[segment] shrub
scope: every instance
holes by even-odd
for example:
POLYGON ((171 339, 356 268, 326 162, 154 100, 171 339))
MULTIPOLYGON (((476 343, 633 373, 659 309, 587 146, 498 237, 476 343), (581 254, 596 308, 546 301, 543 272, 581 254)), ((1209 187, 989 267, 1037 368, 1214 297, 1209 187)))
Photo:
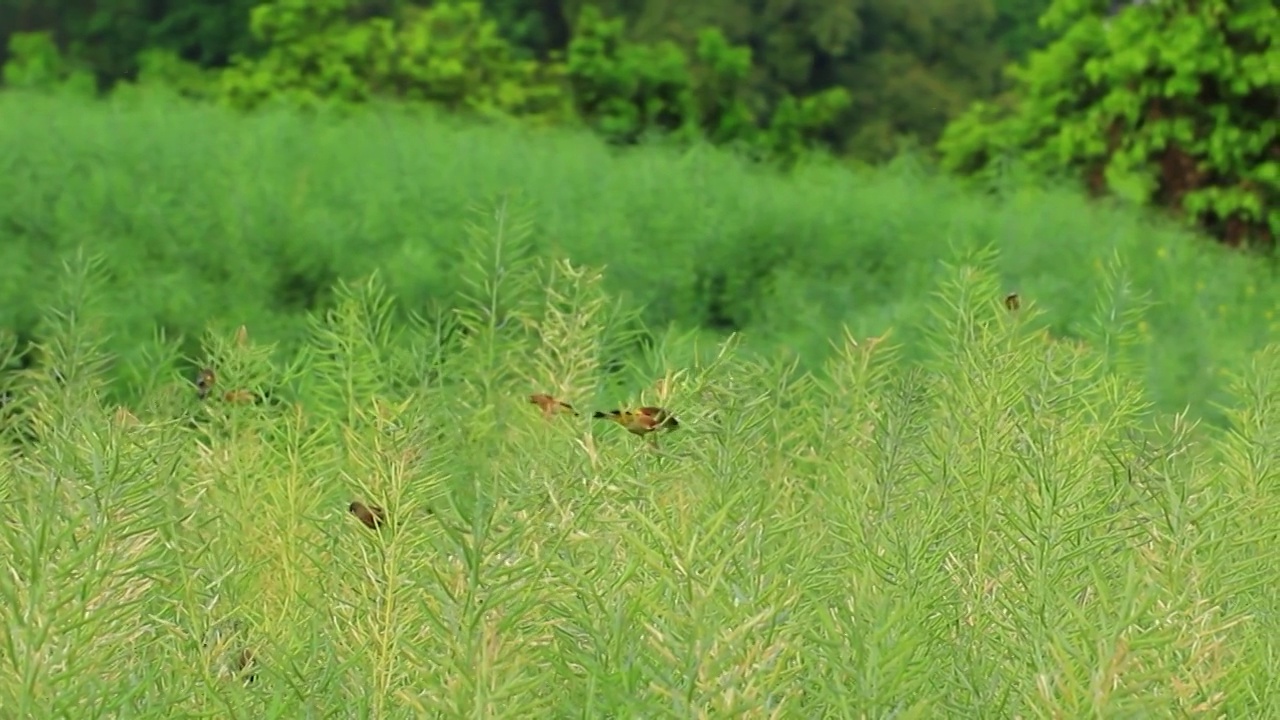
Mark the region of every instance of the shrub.
POLYGON ((8 58, 3 67, 3 80, 5 87, 12 89, 39 90, 63 90, 80 95, 93 95, 96 91, 96 81, 91 72, 63 56, 49 33, 45 32, 12 33, 8 40, 8 58))

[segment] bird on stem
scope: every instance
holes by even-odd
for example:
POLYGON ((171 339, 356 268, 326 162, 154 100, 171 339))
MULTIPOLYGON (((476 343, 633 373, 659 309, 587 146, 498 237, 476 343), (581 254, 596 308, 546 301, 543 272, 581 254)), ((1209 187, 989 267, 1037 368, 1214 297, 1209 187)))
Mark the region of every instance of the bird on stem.
POLYGON ((381 507, 375 506, 368 506, 358 501, 352 501, 349 506, 348 511, 355 516, 367 527, 371 529, 377 529, 382 525, 385 520, 385 512, 381 507))
POLYGON ((646 437, 655 447, 657 443, 657 436, 653 434, 661 430, 673 430, 679 427, 679 422, 669 411, 660 407, 646 406, 631 410, 623 410, 617 409, 605 412, 597 411, 592 415, 596 419, 606 419, 616 423, 635 435, 646 437))
POLYGON ((529 396, 529 402, 538 406, 546 417, 550 418, 557 414, 565 413, 569 413, 575 416, 580 415, 571 404, 559 400, 551 395, 544 393, 536 393, 529 396))
POLYGON ((216 382, 216 374, 212 368, 206 367, 200 370, 197 376, 195 384, 197 389, 198 396, 202 401, 209 395, 216 382))
MULTIPOLYGON (((216 372, 208 366, 200 370, 196 378, 197 394, 200 400, 205 400, 210 396, 217 381, 216 372)), ((248 404, 261 402, 263 398, 256 392, 242 388, 229 390, 222 394, 222 399, 226 402, 237 404, 248 404)))

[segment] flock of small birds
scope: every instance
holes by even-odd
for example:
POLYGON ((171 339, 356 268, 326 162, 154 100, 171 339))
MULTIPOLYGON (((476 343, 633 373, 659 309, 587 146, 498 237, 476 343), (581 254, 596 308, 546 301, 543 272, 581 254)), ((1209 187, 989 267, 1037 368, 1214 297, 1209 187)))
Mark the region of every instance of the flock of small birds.
MULTIPOLYGON (((656 446, 658 437, 653 433, 663 430, 673 430, 679 427, 679 422, 667 409, 654 406, 644 406, 630 410, 616 409, 608 411, 597 411, 592 414, 594 419, 605 419, 616 423, 635 435, 646 437, 656 446)), ((565 413, 578 416, 579 414, 572 405, 545 393, 536 393, 529 396, 529 402, 539 407, 548 418, 565 413)))
MULTIPOLYGON (((610 420, 633 434, 647 438, 656 448, 657 444, 656 432, 674 430, 680 426, 678 419, 667 409, 655 406, 645 406, 633 409, 618 409, 594 412, 592 418, 610 420)), ((357 518, 363 525, 372 530, 378 530, 387 522, 384 508, 353 499, 348 506, 348 512, 357 518)), ((546 393, 534 393, 528 397, 529 403, 538 406, 545 417, 552 418, 559 414, 581 415, 571 404, 546 393)), ((198 372, 195 382, 198 397, 205 401, 212 393, 217 381, 216 372, 211 368, 205 367, 198 372)), ((229 390, 222 396, 225 401, 237 403, 252 402, 260 399, 257 394, 249 390, 229 390)))
MULTIPOLYGON (((633 409, 616 409, 605 411, 595 411, 592 415, 593 419, 603 419, 617 424, 633 434, 647 439, 656 448, 659 431, 672 431, 681 426, 678 420, 666 407, 644 406, 633 409)), ((547 419, 566 414, 577 417, 581 415, 571 404, 546 393, 535 393, 528 396, 528 402, 538 407, 547 419)), ((348 512, 357 518, 368 529, 377 531, 386 524, 386 514, 384 508, 355 500, 348 505, 348 512)), ((203 400, 211 395, 217 377, 211 368, 204 368, 198 373, 195 384, 199 398, 203 400)), ((253 402, 261 399, 256 394, 246 390, 231 390, 223 394, 223 399, 229 402, 253 402)), ((1021 306, 1020 296, 1016 292, 1007 294, 1003 299, 1004 306, 1011 312, 1019 310, 1021 306)), ((252 651, 246 648, 240 653, 238 669, 247 671, 254 661, 252 651)), ((254 673, 245 672, 246 683, 255 680, 254 673)))
MULTIPOLYGON (((648 439, 656 448, 658 431, 672 431, 680 426, 678 419, 667 409, 655 406, 643 406, 632 409, 615 409, 607 411, 595 411, 591 417, 616 423, 631 433, 648 439)), ((576 417, 581 415, 573 405, 546 393, 535 393, 528 396, 528 402, 538 407, 547 419, 563 414, 568 414, 576 417)), ((386 522, 385 510, 379 506, 369 505, 357 500, 349 504, 348 511, 370 530, 379 530, 386 522)), ((211 368, 203 368, 196 377, 197 394, 202 400, 210 396, 217 377, 211 368)), ((243 390, 231 390, 224 394, 224 399, 231 402, 251 402, 259 398, 254 393, 243 390)), ((1017 292, 1006 294, 1002 301, 1008 311, 1018 311, 1021 306, 1021 300, 1017 292)))

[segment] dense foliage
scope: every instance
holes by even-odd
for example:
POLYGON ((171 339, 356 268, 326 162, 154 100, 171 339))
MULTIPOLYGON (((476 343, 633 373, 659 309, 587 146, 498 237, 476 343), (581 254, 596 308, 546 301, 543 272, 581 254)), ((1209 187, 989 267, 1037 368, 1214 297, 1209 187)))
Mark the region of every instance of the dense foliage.
MULTIPOLYGON (((607 361, 627 318, 611 318, 598 272, 561 261, 531 262, 503 245, 503 212, 492 213, 460 263, 470 291, 456 309, 412 324, 391 319, 391 300, 375 282, 340 290, 330 311, 310 317, 300 360, 281 364, 252 333, 210 333, 200 360, 217 367, 222 388, 286 387, 277 403, 198 402, 191 384, 175 377, 176 347, 159 343, 132 410, 102 402, 101 313, 79 274, 61 278, 65 296, 45 314, 47 366, 11 379, 0 440, 30 432, 40 443, 0 454, 0 542, 8 570, 0 574, 0 706, 16 717, 739 717, 1275 717, 1280 705, 1273 641, 1280 630, 1280 494, 1274 481, 1280 449, 1280 345, 1256 354, 1229 383, 1227 432, 1199 428, 1182 416, 1152 417, 1137 380, 1098 349, 1046 342, 1033 304, 1008 314, 987 262, 948 269, 929 305, 937 356, 922 369, 903 362, 892 340, 845 334, 821 377, 741 354, 730 341, 681 358, 658 347, 620 388, 607 361), (655 451, 589 412, 639 402, 671 407, 682 423, 655 451), (547 418, 525 399, 531 391, 554 391, 586 412, 547 418), (382 509, 382 525, 347 512, 353 501, 382 509)), ((1101 330, 1138 341, 1128 321, 1101 330)), ((1102 318, 1126 314, 1107 300, 1102 318)))
POLYGON ((25 63, 32 53, 21 33, 48 32, 71 62, 106 87, 147 74, 166 79, 193 94, 220 95, 242 106, 275 99, 307 103, 362 100, 379 94, 405 99, 428 99, 453 108, 565 119, 571 106, 581 120, 618 138, 689 129, 760 154, 790 158, 814 143, 867 160, 885 160, 905 143, 930 146, 948 121, 974 99, 988 96, 998 88, 1000 66, 1046 40, 1035 29, 1035 19, 1048 0, 963 0, 905 5, 893 0, 796 1, 759 6, 737 0, 695 3, 552 0, 441 0, 433 2, 394 0, 256 0, 214 4, 204 0, 110 0, 106 2, 5 0, 14 9, 8 20, 0 14, 0 40, 11 37, 8 60, 25 63), (232 69, 221 93, 191 70, 218 71, 232 69))
POLYGON ((251 116, 140 90, 105 102, 15 93, 0 96, 0 325, 30 338, 42 336, 34 318, 57 289, 59 264, 80 246, 107 255, 110 345, 117 381, 146 373, 156 328, 191 353, 208 323, 226 329, 246 322, 258 338, 296 350, 304 313, 331 306, 333 284, 379 271, 396 298, 398 318, 456 304, 461 291, 457 248, 477 205, 504 196, 534 217, 527 252, 606 267, 606 288, 631 310, 642 310, 650 342, 662 342, 668 327, 717 335, 742 329, 747 349, 768 353, 785 346, 810 368, 820 365, 843 324, 864 335, 892 331, 910 359, 922 358, 928 288, 938 279, 939 259, 987 245, 999 250, 1003 280, 1042 307, 1057 337, 1084 337, 1108 268, 1118 262, 1141 320, 1144 342, 1123 352, 1146 363, 1150 396, 1166 409, 1190 404, 1200 413, 1217 418, 1223 368, 1239 368, 1249 352, 1280 332, 1280 291, 1266 266, 1186 242, 1186 236, 1129 211, 1090 206, 1076 194, 1013 181, 998 195, 978 196, 909 164, 858 172, 827 165, 803 165, 786 177, 754 169, 744 161, 704 146, 617 154, 591 135, 548 129, 460 126, 448 119, 395 113, 324 119, 276 109, 251 116))
POLYGON ((999 172, 1011 158, 1044 173, 1079 172, 1095 192, 1109 192, 1139 203, 1152 203, 1173 209, 1228 243, 1273 245, 1280 232, 1280 6, 1270 0, 1171 0, 1136 4, 1109 18, 1098 1, 1056 0, 1044 20, 1060 37, 1014 72, 1016 100, 1006 106, 980 104, 951 127, 941 143, 947 167, 969 173, 999 172))
POLYGON ((1230 244, 1273 244, 1280 221, 1280 139, 1280 15, 1268 0, 1145 3, 1093 0, 974 0, 905 4, 890 0, 792 1, 762 5, 733 0, 694 3, 606 0, 260 0, 247 4, 179 0, 143 5, 134 0, 59 0, 49 6, 9 0, 12 13, 0 21, 0 37, 8 36, 5 81, 9 87, 118 87, 120 82, 163 84, 184 93, 246 109, 268 104, 337 108, 377 100, 420 102, 475 117, 591 127, 615 143, 706 140, 789 165, 816 150, 883 162, 901 152, 929 151, 946 128, 938 148, 948 169, 987 178, 1018 163, 1038 174, 1081 181, 1093 192, 1164 207, 1230 244))

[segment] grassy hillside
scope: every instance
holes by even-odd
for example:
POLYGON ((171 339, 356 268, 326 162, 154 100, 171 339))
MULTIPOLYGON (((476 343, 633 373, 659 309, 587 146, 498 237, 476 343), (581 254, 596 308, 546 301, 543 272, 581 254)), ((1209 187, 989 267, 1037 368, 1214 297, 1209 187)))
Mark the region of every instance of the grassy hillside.
POLYGON ((581 268, 514 263, 487 277, 453 322, 442 326, 396 323, 376 284, 338 294, 333 313, 310 324, 300 365, 283 367, 252 336, 217 335, 218 393, 198 404, 189 385, 166 377, 146 384, 134 413, 100 403, 99 338, 73 303, 51 317, 48 361, 60 372, 22 374, 9 422, 41 439, 0 466, 0 540, 11 570, 0 574, 0 706, 16 717, 903 717, 1275 717, 1280 708, 1273 641, 1280 629, 1280 495, 1274 481, 1280 449, 1280 344, 1253 358, 1245 375, 1230 379, 1232 432, 1222 434, 1145 412, 1142 384, 1111 369, 1103 356, 1073 343, 1045 343, 1034 307, 1011 315, 996 300, 1002 285, 985 265, 958 267, 920 297, 936 359, 913 369, 890 343, 852 334, 840 340, 821 378, 723 346, 706 348, 699 361, 655 353, 639 393, 611 387, 601 361, 622 331, 595 276, 581 268), (654 450, 589 411, 643 401, 671 407, 682 424, 654 450), (296 382, 304 405, 242 405, 218 401, 223 389, 296 382), (544 389, 574 402, 584 415, 546 418, 524 398, 544 389), (386 525, 370 530, 345 510, 354 499, 385 507, 386 525))
POLYGON ((304 310, 326 308, 335 282, 381 272, 402 312, 453 305, 466 285, 459 269, 470 223, 494 232, 493 208, 506 201, 511 209, 504 232, 528 236, 520 251, 606 267, 605 287, 661 334, 667 326, 718 335, 744 328, 747 348, 794 350, 809 368, 820 365, 843 324, 866 336, 893 329, 909 359, 924 356, 925 299, 946 261, 985 246, 996 250, 1002 290, 1016 288, 1040 306, 1055 334, 1088 337, 1102 326, 1092 319, 1108 262, 1115 256, 1129 291, 1101 312, 1130 307, 1141 294, 1156 304, 1142 316, 1143 341, 1128 352, 1142 362, 1147 388, 1161 407, 1215 413, 1223 368, 1240 368, 1246 353, 1280 330, 1280 288, 1265 266, 1194 244, 1129 212, 1090 205, 1075 194, 1013 182, 998 194, 979 198, 908 164, 871 172, 812 166, 788 178, 765 175, 717 152, 652 150, 616 156, 589 136, 496 127, 457 126, 441 119, 385 113, 345 119, 309 119, 281 112, 245 118, 164 98, 132 96, 110 104, 9 93, 0 96, 0 324, 38 338, 38 309, 60 292, 62 259, 81 246, 107 257, 105 285, 96 293, 110 348, 122 359, 116 376, 134 379, 153 369, 154 329, 185 338, 184 350, 193 356, 208 322, 226 331, 244 322, 257 337, 297 348, 304 310))

